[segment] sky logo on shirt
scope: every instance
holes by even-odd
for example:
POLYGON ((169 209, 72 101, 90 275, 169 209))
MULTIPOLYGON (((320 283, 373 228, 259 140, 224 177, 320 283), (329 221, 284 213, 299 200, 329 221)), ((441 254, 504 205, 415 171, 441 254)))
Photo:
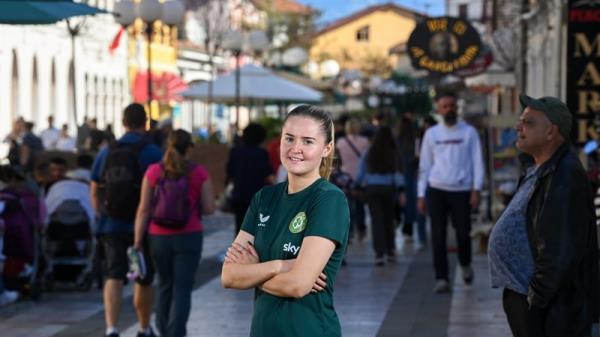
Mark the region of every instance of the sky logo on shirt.
POLYGON ((263 216, 263 214, 261 213, 259 213, 259 217, 260 223, 259 221, 258 227, 266 227, 266 222, 270 219, 270 215, 263 216))
POLYGON ((292 220, 289 225, 289 229, 291 233, 296 234, 301 232, 305 229, 307 222, 307 217, 305 213, 306 212, 299 212, 292 220))
POLYGON ((296 246, 294 245, 290 242, 289 242, 283 245, 283 251, 292 253, 294 256, 297 255, 298 252, 300 248, 300 246, 296 246))

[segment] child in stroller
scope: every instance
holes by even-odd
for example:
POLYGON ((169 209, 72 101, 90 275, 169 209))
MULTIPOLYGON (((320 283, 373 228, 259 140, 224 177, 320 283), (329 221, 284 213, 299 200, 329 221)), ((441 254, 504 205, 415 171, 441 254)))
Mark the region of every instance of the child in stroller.
POLYGON ((0 203, 2 210, 0 217, 4 232, 2 252, 4 259, 2 274, 3 282, 8 289, 29 293, 34 300, 40 296, 40 288, 37 280, 38 260, 38 235, 43 223, 42 219, 45 215, 45 207, 33 183, 26 180, 24 176, 11 166, 5 165, 0 167, 0 203))
POLYGON ((81 290, 88 290, 92 282, 92 270, 95 251, 95 240, 92 229, 94 214, 91 204, 89 185, 84 181, 76 179, 66 179, 59 181, 52 185, 46 197, 46 205, 48 210, 47 225, 42 241, 42 251, 45 263, 44 280, 47 288, 52 289, 55 282, 64 282, 73 284, 81 290))

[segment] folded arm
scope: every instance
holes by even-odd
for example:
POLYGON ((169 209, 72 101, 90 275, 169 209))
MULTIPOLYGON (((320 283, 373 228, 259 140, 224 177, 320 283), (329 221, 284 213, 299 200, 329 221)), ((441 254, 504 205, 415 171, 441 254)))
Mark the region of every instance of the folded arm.
POLYGON ((230 258, 226 258, 222 268, 221 283, 224 288, 245 289, 256 287, 280 272, 282 268, 282 260, 276 260, 259 263, 258 257, 252 257, 250 251, 247 247, 254 242, 254 236, 242 230, 241 230, 234 241, 230 250, 240 257, 235 261, 230 258))
POLYGON ((273 295, 283 297, 301 298, 309 294, 314 287, 314 285, 319 283, 319 279, 325 267, 335 248, 335 242, 326 238, 317 236, 307 236, 303 240, 298 257, 290 270, 277 274, 262 284, 261 289, 266 292, 273 295))

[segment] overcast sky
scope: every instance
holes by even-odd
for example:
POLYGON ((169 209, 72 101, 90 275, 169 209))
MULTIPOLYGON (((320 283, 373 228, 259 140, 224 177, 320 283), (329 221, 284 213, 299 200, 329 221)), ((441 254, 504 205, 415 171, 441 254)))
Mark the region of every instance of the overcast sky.
MULTIPOLYGON (((322 11, 322 14, 319 20, 319 24, 327 23, 348 15, 372 5, 386 3, 390 2, 390 0, 295 0, 301 3, 307 4, 322 11)), ((431 16, 438 16, 444 14, 444 0, 395 0, 394 2, 400 5, 417 11, 422 13, 425 12, 426 4, 428 7, 427 14, 431 16)))

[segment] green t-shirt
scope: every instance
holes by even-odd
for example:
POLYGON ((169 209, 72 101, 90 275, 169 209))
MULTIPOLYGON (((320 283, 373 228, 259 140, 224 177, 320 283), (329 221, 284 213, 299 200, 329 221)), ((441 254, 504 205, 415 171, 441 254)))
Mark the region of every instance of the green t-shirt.
POLYGON ((333 295, 335 279, 345 253, 348 237, 350 218, 346 197, 336 186, 323 179, 319 179, 310 186, 299 192, 292 194, 287 194, 287 182, 264 188, 255 195, 251 203, 241 228, 255 237, 254 245, 262 262, 280 259, 293 259, 298 257, 303 238, 307 236, 319 236, 335 241, 336 247, 325 267, 324 271, 327 276, 327 286, 324 291, 310 294, 300 299, 277 297, 256 289, 254 311, 250 337, 306 337, 341 337, 341 327, 333 303, 333 295))

